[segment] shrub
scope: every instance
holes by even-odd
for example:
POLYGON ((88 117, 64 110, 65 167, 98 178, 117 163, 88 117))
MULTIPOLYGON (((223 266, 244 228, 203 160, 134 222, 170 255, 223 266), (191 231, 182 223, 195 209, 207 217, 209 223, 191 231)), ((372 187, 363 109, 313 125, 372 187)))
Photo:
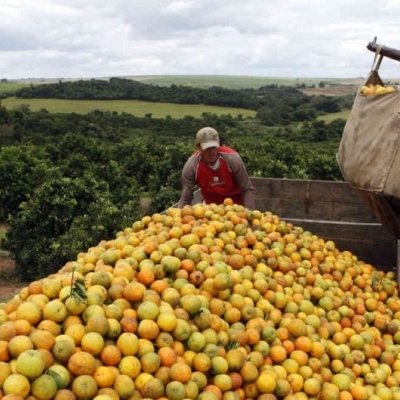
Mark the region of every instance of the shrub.
POLYGON ((3 248, 9 251, 12 257, 16 262, 16 271, 19 277, 24 280, 37 279, 58 271, 66 262, 75 258, 78 253, 91 246, 95 245, 102 239, 113 236, 122 227, 129 226, 141 215, 138 193, 132 188, 128 197, 123 199, 118 204, 113 198, 106 182, 97 180, 89 174, 79 178, 69 178, 60 176, 57 170, 53 170, 52 175, 45 179, 42 185, 37 187, 30 198, 22 204, 18 213, 10 218, 10 228, 7 233, 3 248))

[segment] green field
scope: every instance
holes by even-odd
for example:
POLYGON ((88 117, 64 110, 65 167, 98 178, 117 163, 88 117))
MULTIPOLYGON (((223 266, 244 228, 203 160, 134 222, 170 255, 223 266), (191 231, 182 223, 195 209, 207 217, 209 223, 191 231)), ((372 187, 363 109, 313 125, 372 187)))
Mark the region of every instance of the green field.
POLYGON ((10 82, 6 83, 4 82, 0 82, 0 94, 3 93, 7 93, 12 92, 19 89, 30 85, 27 84, 20 83, 14 82, 10 82))
POLYGON ((170 76, 166 76, 138 76, 120 77, 123 78, 136 80, 144 83, 162 86, 169 86, 173 84, 191 87, 206 88, 213 86, 216 86, 233 89, 242 89, 244 88, 257 89, 263 86, 269 85, 288 86, 298 86, 302 85, 309 86, 318 86, 320 81, 337 83, 337 80, 329 79, 305 78, 288 78, 266 77, 240 76, 214 76, 210 75, 198 76, 170 76))
POLYGON ((23 104, 28 105, 32 111, 37 111, 42 109, 46 109, 51 113, 71 113, 86 114, 95 110, 123 113, 128 113, 139 117, 143 117, 150 114, 155 118, 164 118, 168 116, 175 118, 182 118, 186 116, 200 117, 204 113, 209 113, 219 115, 226 115, 230 114, 234 117, 241 115, 244 117, 254 117, 256 113, 255 111, 243 109, 201 105, 184 105, 169 103, 158 103, 130 100, 115 100, 105 101, 83 100, 36 99, 22 99, 12 97, 1 100, 1 104, 9 110, 13 109, 23 104))
POLYGON ((326 122, 327 123, 329 123, 336 119, 342 119, 347 120, 349 116, 350 112, 350 110, 346 110, 336 113, 328 114, 317 118, 318 120, 322 120, 326 122))

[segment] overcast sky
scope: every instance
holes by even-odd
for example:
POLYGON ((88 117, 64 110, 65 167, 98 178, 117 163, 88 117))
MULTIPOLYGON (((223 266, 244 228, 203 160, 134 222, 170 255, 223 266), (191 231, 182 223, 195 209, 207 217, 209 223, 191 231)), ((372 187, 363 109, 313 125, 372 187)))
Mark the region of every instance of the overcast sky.
MULTIPOLYGON (((271 77, 344 78, 366 77, 371 67, 375 55, 365 47, 377 35, 377 43, 400 50, 400 0, 136 0, 0 0, 0 79, 43 78, 85 78, 144 75, 241 75, 271 77)), ((385 58, 380 69, 381 78, 400 78, 400 62, 385 58)))

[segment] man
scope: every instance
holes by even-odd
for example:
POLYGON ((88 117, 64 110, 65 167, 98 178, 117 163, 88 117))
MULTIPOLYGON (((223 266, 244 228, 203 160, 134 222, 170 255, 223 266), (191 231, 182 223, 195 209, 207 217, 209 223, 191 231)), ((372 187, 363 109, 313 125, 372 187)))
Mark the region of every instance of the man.
POLYGON ((182 173, 182 192, 181 197, 178 203, 179 208, 192 203, 194 188, 196 184, 199 186, 203 200, 207 204, 213 203, 218 204, 223 204, 225 198, 231 198, 235 204, 240 204, 249 209, 254 209, 254 187, 248 175, 246 168, 240 155, 234 150, 228 147, 220 146, 220 139, 217 131, 211 127, 204 127, 197 132, 196 139, 196 143, 197 151, 188 159, 183 168, 182 173))

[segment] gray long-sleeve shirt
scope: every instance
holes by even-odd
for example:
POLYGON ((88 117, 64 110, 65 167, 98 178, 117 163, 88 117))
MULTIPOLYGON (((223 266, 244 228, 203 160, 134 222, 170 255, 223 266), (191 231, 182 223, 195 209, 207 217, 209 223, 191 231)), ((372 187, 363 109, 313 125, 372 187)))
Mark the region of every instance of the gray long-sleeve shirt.
MULTIPOLYGON (((240 155, 235 151, 226 147, 219 147, 219 155, 221 164, 216 172, 207 166, 201 161, 200 152, 196 152, 188 159, 183 168, 182 173, 182 192, 181 197, 178 203, 179 208, 192 203, 194 190, 196 185, 200 187, 203 197, 207 197, 207 193, 212 197, 212 188, 213 184, 208 184, 208 181, 219 179, 212 175, 219 175, 226 178, 235 181, 234 186, 240 189, 243 205, 249 209, 254 209, 254 205, 255 189, 248 175, 246 167, 240 155), (226 171, 223 170, 224 166, 228 167, 226 171)), ((216 196, 230 197, 234 197, 234 193, 230 193, 228 188, 222 184, 217 187, 215 185, 215 190, 219 192, 216 196)))

